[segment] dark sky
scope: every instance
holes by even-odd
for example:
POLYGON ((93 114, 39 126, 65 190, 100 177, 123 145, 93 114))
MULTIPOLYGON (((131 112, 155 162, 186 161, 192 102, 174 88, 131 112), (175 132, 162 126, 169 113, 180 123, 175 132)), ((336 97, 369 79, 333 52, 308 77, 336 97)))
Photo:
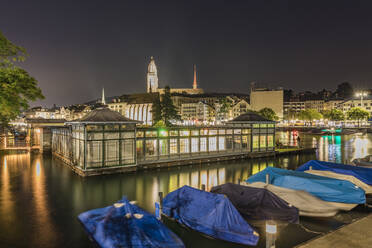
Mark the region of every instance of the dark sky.
POLYGON ((188 1, 135 0, 131 1, 95 0, 84 1, 72 0, 55 1, 17 0, 1 0, 0 29, 11 41, 26 48, 30 56, 24 66, 39 82, 47 100, 36 103, 49 106, 54 103, 61 105, 84 102, 99 97, 103 86, 107 95, 119 95, 127 93, 144 92, 146 88, 146 71, 150 56, 154 56, 158 67, 160 87, 168 84, 172 87, 192 87, 192 66, 197 63, 199 84, 207 91, 218 92, 248 92, 250 81, 256 81, 265 86, 281 86, 298 90, 319 90, 323 88, 334 89, 340 82, 349 81, 360 87, 372 87, 372 1, 344 0, 331 1, 299 0, 288 1, 276 0, 237 1, 205 0, 188 1))

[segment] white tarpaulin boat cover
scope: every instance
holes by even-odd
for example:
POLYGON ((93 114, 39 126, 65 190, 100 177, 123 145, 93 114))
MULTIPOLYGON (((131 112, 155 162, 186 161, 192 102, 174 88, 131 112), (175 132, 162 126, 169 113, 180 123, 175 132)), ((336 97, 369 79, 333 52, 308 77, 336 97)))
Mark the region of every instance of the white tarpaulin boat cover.
POLYGON ((329 202, 324 201, 316 197, 305 191, 299 190, 295 190, 261 182, 255 182, 250 184, 244 183, 245 185, 253 187, 261 188, 265 188, 278 196, 290 204, 294 206, 299 209, 299 213, 301 216, 322 217, 330 217, 336 215, 339 210, 350 210, 358 204, 342 204, 338 203, 336 204, 329 202))
POLYGON ((309 173, 315 175, 321 176, 338 179, 342 180, 346 180, 352 183, 361 188, 365 191, 366 194, 371 194, 372 192, 372 186, 369 185, 360 180, 353 176, 349 175, 341 174, 330 171, 318 170, 307 170, 303 172, 309 173))

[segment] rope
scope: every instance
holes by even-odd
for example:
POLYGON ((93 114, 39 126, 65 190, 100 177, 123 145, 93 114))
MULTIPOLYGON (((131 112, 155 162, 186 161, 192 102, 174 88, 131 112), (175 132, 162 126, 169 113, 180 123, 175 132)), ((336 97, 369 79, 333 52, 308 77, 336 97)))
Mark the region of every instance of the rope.
POLYGON ((324 232, 321 232, 313 231, 307 228, 301 224, 298 225, 306 231, 306 232, 318 234, 324 234, 324 232))

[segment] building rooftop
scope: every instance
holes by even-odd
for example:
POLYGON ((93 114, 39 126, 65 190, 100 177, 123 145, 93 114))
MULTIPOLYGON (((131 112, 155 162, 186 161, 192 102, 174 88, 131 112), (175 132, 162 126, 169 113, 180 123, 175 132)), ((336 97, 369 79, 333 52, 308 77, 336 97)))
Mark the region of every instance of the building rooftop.
POLYGON ((26 123, 33 124, 37 124, 46 123, 44 124, 53 123, 64 123, 67 121, 64 119, 47 119, 40 117, 36 118, 26 118, 25 121, 26 123))
POLYGON ((139 121, 133 120, 125 117, 118 112, 109 109, 109 108, 105 107, 101 107, 94 110, 89 113, 80 119, 72 121, 73 122, 88 123, 142 123, 139 121))
POLYGON ((241 115, 230 121, 228 122, 258 122, 262 121, 267 122, 275 122, 270 120, 269 120, 254 112, 248 112, 241 115))

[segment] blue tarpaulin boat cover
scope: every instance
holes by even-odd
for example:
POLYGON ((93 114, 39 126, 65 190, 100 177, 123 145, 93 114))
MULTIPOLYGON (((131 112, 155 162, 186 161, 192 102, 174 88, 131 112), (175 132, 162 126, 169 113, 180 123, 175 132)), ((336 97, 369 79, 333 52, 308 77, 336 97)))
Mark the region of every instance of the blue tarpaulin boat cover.
POLYGON ((226 195, 243 217, 252 220, 274 220, 294 223, 298 223, 299 219, 299 213, 298 209, 290 205, 275 194, 264 188, 258 188, 229 183, 228 183, 211 188, 211 192, 226 195))
POLYGON ((347 181, 309 174, 304 172, 287 170, 273 167, 268 167, 260 172, 253 175, 245 181, 249 183, 258 182, 266 182, 266 175, 269 175, 269 183, 278 186, 298 190, 304 190, 325 201, 356 204, 364 204, 366 200, 364 190, 347 181))
POLYGON ((315 160, 311 160, 309 161, 298 168, 297 167, 297 171, 303 171, 310 170, 310 166, 311 166, 313 170, 323 170, 330 171, 341 174, 349 175, 353 176, 358 179, 369 185, 372 185, 372 168, 368 168, 364 167, 348 165, 328 162, 315 160))
POLYGON ((182 187, 168 194, 163 201, 163 213, 167 216, 192 229, 212 237, 218 239, 241 244, 250 245, 256 245, 258 241, 259 236, 243 218, 226 196, 220 194, 216 194, 204 191, 187 186, 182 187))
POLYGON ((85 228, 88 233, 100 247, 108 248, 119 247, 138 248, 142 247, 147 248, 161 248, 165 247, 172 248, 183 248, 185 247, 181 240, 163 224, 152 215, 135 205, 131 204, 125 197, 114 205, 103 208, 91 210, 83 213, 78 216, 78 218, 85 228))

